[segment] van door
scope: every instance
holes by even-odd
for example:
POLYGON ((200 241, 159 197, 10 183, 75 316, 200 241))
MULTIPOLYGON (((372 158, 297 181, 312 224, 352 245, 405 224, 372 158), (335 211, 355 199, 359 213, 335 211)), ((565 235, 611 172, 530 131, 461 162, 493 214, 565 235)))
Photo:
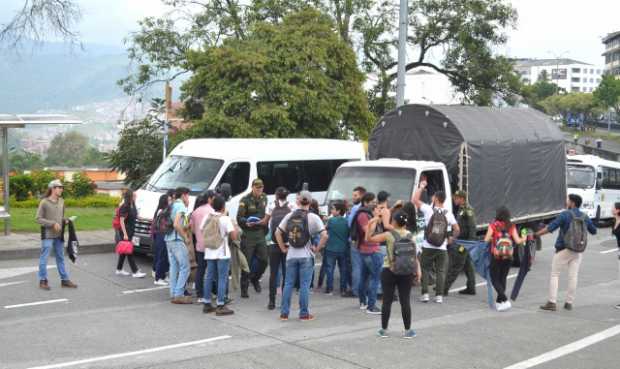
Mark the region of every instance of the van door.
POLYGON ((216 187, 219 188, 224 183, 231 185, 231 196, 227 205, 227 208, 231 217, 236 217, 239 202, 242 194, 249 191, 251 166, 250 162, 241 161, 230 163, 221 177, 216 187))
POLYGON ((433 195, 438 191, 443 191, 446 196, 446 201, 444 205, 445 208, 452 212, 452 202, 450 185, 448 179, 447 173, 445 169, 435 169, 431 170, 426 170, 421 172, 419 177, 418 186, 421 181, 426 180, 428 184, 426 191, 422 195, 422 201, 428 204, 430 204, 433 195))

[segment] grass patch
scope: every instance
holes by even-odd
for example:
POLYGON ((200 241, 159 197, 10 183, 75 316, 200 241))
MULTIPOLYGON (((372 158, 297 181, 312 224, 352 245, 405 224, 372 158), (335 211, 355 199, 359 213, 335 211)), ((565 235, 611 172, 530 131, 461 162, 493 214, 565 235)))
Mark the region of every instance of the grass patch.
MULTIPOLYGON (((77 216, 76 225, 77 231, 108 230, 112 228, 112 219, 114 215, 115 208, 74 208, 68 207, 65 211, 65 217, 77 216)), ((11 220, 11 230, 17 232, 32 232, 39 233, 40 227, 35 221, 37 208, 10 208, 11 220)))

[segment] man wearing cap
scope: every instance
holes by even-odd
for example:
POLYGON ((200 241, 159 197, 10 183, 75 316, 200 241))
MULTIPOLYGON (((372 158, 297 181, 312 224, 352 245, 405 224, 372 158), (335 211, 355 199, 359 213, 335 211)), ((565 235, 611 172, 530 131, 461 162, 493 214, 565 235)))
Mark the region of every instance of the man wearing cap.
MULTIPOLYGON (((459 291, 459 294, 472 295, 476 295, 474 268, 468 252, 463 246, 453 243, 448 248, 449 265, 445 285, 444 295, 447 296, 450 288, 457 278, 460 273, 464 270, 467 280, 466 289, 459 291)), ((467 194, 460 190, 455 192, 453 196, 454 212, 461 231, 459 239, 466 240, 476 240, 476 222, 474 210, 467 204, 467 194)))
POLYGON ((64 189, 62 182, 59 180, 54 180, 49 183, 47 192, 45 198, 40 202, 36 216, 36 222, 41 225, 41 233, 42 245, 39 263, 39 287, 44 290, 50 290, 47 275, 47 261, 50 253, 53 247, 56 260, 57 269, 61 279, 61 286, 64 288, 77 288, 77 285, 70 281, 64 262, 62 225, 67 222, 64 216, 64 201, 61 197, 64 189))
POLYGON ((241 248, 248 262, 251 263, 253 257, 256 256, 257 262, 257 269, 248 273, 242 271, 241 280, 241 298, 249 298, 248 291, 250 281, 257 293, 261 293, 261 288, 259 280, 263 274, 268 264, 268 251, 265 238, 268 227, 268 216, 266 215, 267 201, 267 196, 263 193, 264 185, 262 180, 258 178, 252 181, 252 191, 240 200, 237 216, 237 221, 243 232, 241 240, 241 248))

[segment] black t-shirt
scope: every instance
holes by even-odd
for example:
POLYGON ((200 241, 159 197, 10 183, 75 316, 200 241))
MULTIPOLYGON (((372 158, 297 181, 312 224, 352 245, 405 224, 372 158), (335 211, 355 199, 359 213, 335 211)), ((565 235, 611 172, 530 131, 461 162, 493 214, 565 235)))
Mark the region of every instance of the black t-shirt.
POLYGON ((123 204, 119 210, 119 214, 121 218, 125 218, 125 227, 130 240, 134 235, 137 216, 137 212, 135 204, 123 204))

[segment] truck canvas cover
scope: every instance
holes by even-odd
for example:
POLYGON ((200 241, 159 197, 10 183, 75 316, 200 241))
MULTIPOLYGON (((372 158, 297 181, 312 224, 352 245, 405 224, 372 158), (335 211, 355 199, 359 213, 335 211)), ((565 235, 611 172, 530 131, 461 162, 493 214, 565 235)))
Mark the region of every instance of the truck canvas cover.
POLYGON ((384 158, 398 158, 404 160, 423 160, 444 162, 448 170, 453 190, 461 188, 467 191, 470 204, 475 208, 480 225, 493 220, 497 206, 506 205, 515 219, 556 212, 565 207, 566 191, 565 164, 565 148, 561 131, 546 115, 530 108, 497 108, 451 105, 442 106, 406 105, 386 114, 375 127, 369 140, 369 159, 374 160, 384 158), (468 159, 464 162, 458 160, 462 156, 468 159))

